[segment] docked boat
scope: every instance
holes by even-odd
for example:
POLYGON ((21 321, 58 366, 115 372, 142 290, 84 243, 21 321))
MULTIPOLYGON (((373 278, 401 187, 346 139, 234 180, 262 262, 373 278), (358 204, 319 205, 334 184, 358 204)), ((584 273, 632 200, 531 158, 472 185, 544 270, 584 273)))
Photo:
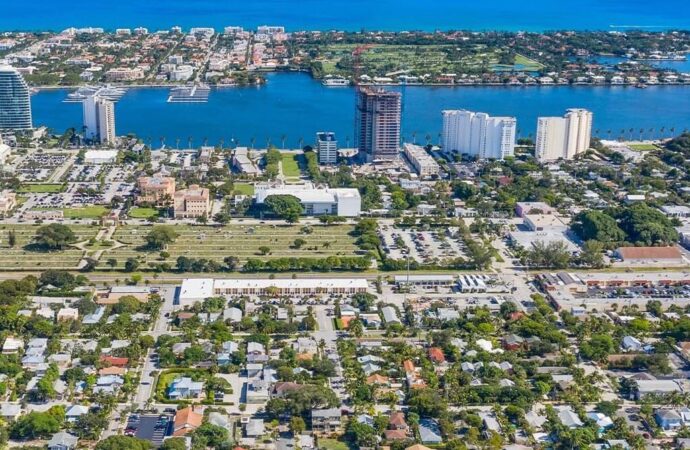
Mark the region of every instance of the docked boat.
POLYGON ((346 87, 351 85, 350 80, 349 80, 345 78, 328 78, 323 80, 322 84, 325 86, 332 87, 346 87))
POLYGON ((83 102, 88 97, 94 95, 98 95, 101 97, 111 101, 116 102, 127 92, 126 88, 111 86, 108 85, 104 86, 84 86, 77 89, 76 91, 69 93, 63 101, 67 103, 76 103, 83 102))

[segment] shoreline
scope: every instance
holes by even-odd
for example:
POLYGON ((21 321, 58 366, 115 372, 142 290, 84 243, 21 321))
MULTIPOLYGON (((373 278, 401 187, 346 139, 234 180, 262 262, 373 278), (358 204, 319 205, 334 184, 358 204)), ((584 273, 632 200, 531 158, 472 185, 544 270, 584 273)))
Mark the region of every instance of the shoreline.
MULTIPOLYGON (((643 89, 653 87, 690 87, 690 82, 684 83, 662 83, 645 85, 641 88, 633 84, 617 84, 603 83, 599 84, 585 83, 543 85, 541 84, 525 84, 489 83, 469 84, 447 83, 421 83, 387 84, 361 83, 360 86, 400 88, 405 87, 453 88, 482 88, 486 87, 525 88, 624 88, 643 89)), ((130 89, 162 89, 166 88, 170 89, 183 86, 184 84, 173 85, 153 84, 121 84, 105 83, 100 86, 109 85, 113 87, 130 89)), ((88 86, 98 86, 100 85, 85 84, 84 85, 62 86, 31 86, 31 89, 38 91, 73 90, 88 86)), ((212 89, 223 89, 236 88, 240 89, 264 87, 269 85, 269 83, 263 83, 258 85, 207 85, 212 89)), ((321 85, 325 88, 336 89, 354 89, 357 85, 341 86, 323 86, 319 79, 312 79, 312 81, 321 85)))

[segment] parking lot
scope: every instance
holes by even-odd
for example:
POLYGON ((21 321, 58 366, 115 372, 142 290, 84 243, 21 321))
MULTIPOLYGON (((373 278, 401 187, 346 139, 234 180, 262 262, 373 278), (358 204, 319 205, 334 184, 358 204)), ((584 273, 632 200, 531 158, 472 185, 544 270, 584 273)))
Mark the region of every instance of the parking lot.
POLYGON ((457 237, 458 229, 453 227, 432 231, 409 229, 401 229, 385 225, 380 228, 380 234, 384 245, 384 249, 392 259, 404 259, 408 253, 411 258, 419 263, 431 263, 436 260, 452 259, 465 256, 464 245, 457 237))
POLYGON ((159 415, 155 414, 151 415, 145 415, 133 414, 128 417, 125 431, 125 435, 132 436, 152 442, 156 447, 160 446, 164 438, 172 434, 174 421, 172 415, 165 414, 159 415))

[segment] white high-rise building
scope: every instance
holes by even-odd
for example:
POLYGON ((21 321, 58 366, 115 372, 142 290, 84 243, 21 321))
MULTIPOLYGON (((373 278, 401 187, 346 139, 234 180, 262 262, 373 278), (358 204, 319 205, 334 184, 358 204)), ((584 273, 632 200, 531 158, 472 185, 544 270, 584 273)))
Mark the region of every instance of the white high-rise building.
POLYGON ((20 73, 12 67, 0 63, 0 130, 28 130, 32 128, 32 116, 29 87, 20 73))
POLYGON ((90 140, 98 142, 102 144, 115 144, 115 122, 114 103, 98 95, 93 95, 86 98, 83 103, 83 124, 85 128, 85 137, 90 140))
POLYGON ((317 145, 319 164, 336 164, 337 160, 337 141, 333 132, 317 132, 317 145))
POLYGON ((564 117, 539 117, 538 122, 535 155, 539 161, 552 161, 560 159, 568 160, 585 151, 589 148, 591 138, 592 120, 593 116, 591 112, 583 109, 569 109, 564 117))
POLYGON ((513 156, 516 136, 516 119, 512 117, 492 117, 485 113, 480 113, 464 110, 447 110, 442 112, 443 116, 443 148, 447 151, 458 152, 478 157, 480 159, 502 159, 513 156))

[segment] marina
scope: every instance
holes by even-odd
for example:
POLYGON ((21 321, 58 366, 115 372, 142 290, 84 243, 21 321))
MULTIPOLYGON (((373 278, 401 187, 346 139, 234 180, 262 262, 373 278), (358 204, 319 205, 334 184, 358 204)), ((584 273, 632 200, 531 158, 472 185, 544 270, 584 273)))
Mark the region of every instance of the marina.
POLYGON ((182 86, 173 88, 170 90, 170 94, 167 100, 168 103, 204 103, 208 102, 208 98, 211 90, 207 85, 201 84, 195 84, 190 86, 182 86))

